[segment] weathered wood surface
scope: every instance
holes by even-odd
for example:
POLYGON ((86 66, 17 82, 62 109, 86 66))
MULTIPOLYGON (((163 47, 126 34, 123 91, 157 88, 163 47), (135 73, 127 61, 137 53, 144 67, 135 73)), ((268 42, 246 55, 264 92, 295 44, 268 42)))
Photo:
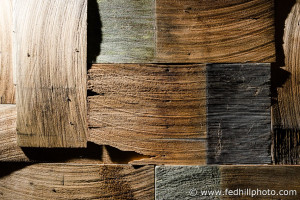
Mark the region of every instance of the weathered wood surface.
POLYGON ((207 65, 207 72, 204 65, 165 65, 135 64, 100 64, 92 66, 88 73, 88 89, 90 90, 88 98, 88 123, 90 136, 88 140, 102 145, 109 145, 127 151, 134 151, 141 154, 153 156, 153 158, 136 161, 133 163, 148 164, 199 164, 207 162, 211 164, 222 163, 242 164, 271 163, 270 103, 270 64, 217 64, 207 65), (206 129, 209 133, 207 141, 206 129), (208 77, 206 88, 206 76, 208 77))
MULTIPOLYGON (((157 166, 155 169, 155 192, 156 200, 189 199, 196 199, 200 197, 194 194, 202 190, 221 190, 220 179, 220 172, 218 166, 157 166)), ((212 198, 204 198, 207 199, 214 199, 212 198)))
POLYGON ((299 24, 300 18, 300 1, 298 0, 293 3, 290 3, 292 7, 288 12, 287 18, 285 20, 285 25, 283 39, 283 51, 284 65, 281 69, 282 72, 274 79, 276 82, 284 82, 281 86, 276 89, 277 95, 272 108, 272 120, 274 137, 272 150, 274 155, 273 159, 276 164, 300 164, 300 142, 299 138, 300 122, 300 89, 299 85, 300 73, 299 67, 300 63, 300 52, 299 48, 300 42, 300 28, 299 24))
POLYGON ((87 142, 87 148, 20 148, 17 143, 16 122, 17 116, 16 105, 0 104, 0 162, 19 162, 23 161, 28 162, 40 162, 63 163, 93 164, 126 164, 133 160, 137 160, 148 157, 134 152, 127 152, 121 151, 115 148, 95 144, 91 142, 87 142))
POLYGON ((17 116, 16 105, 14 105, 4 104, 0 105, 0 161, 27 161, 29 160, 22 150, 17 144, 16 122, 17 116))
POLYGON ((273 120, 274 128, 287 129, 300 129, 300 113, 299 98, 300 94, 299 89, 299 84, 300 70, 298 69, 300 64, 299 48, 300 40, 300 31, 299 27, 300 13, 300 1, 297 1, 290 12, 285 22, 285 26, 283 40, 283 46, 285 62, 285 66, 281 68, 286 71, 289 75, 288 79, 287 79, 282 87, 277 88, 278 95, 276 104, 273 107, 273 120))
POLYGON ((13 79, 12 48, 12 26, 13 28, 12 21, 12 0, 1 0, 0 3, 0 104, 11 104, 15 103, 15 88, 13 83, 13 79))
POLYGON ((155 170, 155 191, 157 200, 186 199, 256 199, 299 199, 300 193, 299 195, 300 187, 299 183, 300 173, 300 166, 157 166, 155 170), (249 195, 246 195, 246 189, 257 190, 274 190, 278 195, 259 195, 259 193, 253 197, 251 197, 252 192, 247 191, 249 195), (209 196, 201 195, 201 191, 220 191, 222 195, 215 195, 209 196), (297 192, 297 195, 281 195, 279 194, 280 190, 289 190, 289 192, 297 192), (242 190, 244 195, 240 192, 238 196, 230 195, 229 190, 233 192, 238 189, 242 190))
POLYGON ((17 122, 18 144, 25 147, 85 147, 87 127, 86 122, 86 53, 86 30, 87 8, 87 0, 72 0, 62 1, 48 0, 44 1, 34 0, 16 0, 14 6, 14 42, 16 43, 14 51, 14 55, 16 55, 17 83, 17 122))
POLYGON ((282 87, 277 89, 278 94, 278 98, 277 105, 274 106, 273 119, 274 128, 291 129, 300 130, 300 89, 299 84, 300 72, 299 68, 300 62, 300 52, 299 48, 300 40, 300 28, 299 24, 300 18, 300 1, 297 1, 288 16, 285 22, 285 27, 283 41, 283 46, 285 58, 285 65, 282 69, 289 72, 290 76, 288 80, 287 80, 282 87))
POLYGON ((19 199, 27 200, 48 199, 90 199, 113 200, 128 200, 132 199, 143 200, 150 200, 154 199, 154 166, 146 166, 135 169, 132 165, 79 165, 57 164, 36 164, 25 166, 21 166, 10 173, 7 165, 1 164, 0 191, 0 198, 4 200, 19 199))
MULTIPOLYGON (((278 195, 258 195, 254 198, 265 200, 275 199, 294 200, 300 198, 300 186, 299 182, 300 178, 300 166, 220 166, 221 184, 223 191, 227 188, 230 189, 248 189, 257 190, 255 189, 264 190, 275 190, 278 195), (280 190, 289 190, 290 195, 281 195, 279 194, 280 190), (291 195, 296 191, 297 195, 291 195)), ((225 196, 224 199, 241 199, 240 197, 230 196, 225 196)), ((250 196, 245 197, 243 196, 242 200, 255 199, 250 196)), ((287 191, 280 191, 285 192, 287 191)))
POLYGON ((208 163, 213 164, 235 164, 239 163, 250 164, 254 164, 271 163, 271 154, 270 150, 271 140, 271 118, 270 109, 271 105, 270 94, 270 64, 211 64, 207 66, 207 81, 208 109, 207 113, 208 131, 208 163))
POLYGON ((229 0, 225 1, 217 0, 155 0, 135 0, 131 1, 119 0, 97 0, 99 7, 99 21, 98 25, 102 31, 98 35, 103 39, 97 44, 90 44, 100 46, 100 51, 95 63, 189 63, 236 62, 240 63, 249 62, 275 62, 274 21, 273 9, 274 10, 273 0, 229 0))
POLYGON ((102 34, 97 37, 102 37, 102 40, 100 44, 90 44, 93 45, 100 45, 100 53, 96 60, 97 63, 145 63, 153 61, 155 50, 155 0, 133 0, 129 1, 125 0, 97 0, 99 7, 102 34))
POLYGON ((273 0, 228 0, 226 1, 220 0, 158 0, 156 2, 157 30, 157 45, 156 53, 158 62, 175 62, 184 63, 188 62, 215 63, 271 62, 275 61, 274 23, 273 14, 273 0))
POLYGON ((274 129, 273 132, 273 146, 272 144, 273 162, 276 164, 294 164, 299 165, 300 163, 300 131, 291 129, 274 129))
POLYGON ((90 135, 89 140, 98 144, 110 145, 125 151, 134 151, 146 155, 154 156, 154 158, 135 161, 141 163, 157 163, 204 164, 206 155, 206 88, 205 65, 161 65, 139 64, 102 64, 92 66, 88 73, 88 88, 90 91, 90 96, 88 96, 88 123, 90 135))

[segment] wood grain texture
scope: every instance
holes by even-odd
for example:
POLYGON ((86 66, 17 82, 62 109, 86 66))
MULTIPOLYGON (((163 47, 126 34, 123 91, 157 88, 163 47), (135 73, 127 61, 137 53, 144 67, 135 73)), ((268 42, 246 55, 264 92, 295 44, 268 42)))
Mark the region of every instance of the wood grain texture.
POLYGON ((192 62, 211 63, 223 63, 264 62, 271 62, 275 61, 274 28, 273 10, 274 10, 273 0, 199 0, 156 0, 157 29, 156 52, 157 62, 171 62, 188 63, 192 62))
POLYGON ((269 200, 272 199, 299 199, 300 185, 299 187, 300 170, 300 166, 157 166, 155 170, 155 185, 156 199, 159 200, 186 199, 203 199, 207 200, 214 199, 219 199, 223 200, 232 199, 263 199, 269 200), (258 193, 253 197, 251 197, 252 192, 248 189, 255 190, 269 190, 274 190, 276 194, 274 195, 262 195, 258 193), (223 195, 201 195, 201 191, 214 191, 219 192, 223 195), (239 195, 233 195, 227 191, 231 190, 233 192, 240 189, 239 195), (287 192, 279 190, 288 190, 290 195, 280 195, 280 192, 287 192), (290 194, 296 191, 298 195, 292 195, 290 194))
POLYGON ((153 164, 161 163, 176 164, 174 163, 187 164, 204 164, 206 151, 206 88, 205 65, 172 65, 128 64, 101 64, 92 66, 88 73, 88 87, 90 95, 88 98, 88 122, 90 135, 89 141, 99 144, 110 145, 125 151, 134 151, 146 155, 154 156, 152 158, 134 162, 141 164, 149 163, 153 164))
POLYGON ((291 8, 285 20, 285 25, 283 39, 284 61, 284 65, 281 69, 284 73, 279 74, 279 78, 275 79, 278 82, 284 82, 284 84, 277 88, 276 87, 277 96, 272 107, 273 140, 273 144, 272 148, 273 154, 273 161, 277 164, 300 164, 300 131, 299 133, 300 125, 300 105, 299 101, 300 93, 299 86, 300 70, 298 69, 300 64, 299 48, 300 42, 300 29, 299 25, 300 17, 300 0, 291 3, 291 8), (286 79, 285 82, 281 80, 286 79))
POLYGON ((300 131, 295 130, 279 129, 274 129, 273 132, 273 143, 272 148, 273 152, 273 162, 276 164, 288 164, 299 165, 300 163, 300 131))
MULTIPOLYGON (((198 199, 196 193, 201 190, 221 190, 220 179, 220 174, 218 166, 157 166, 155 169, 155 192, 156 200, 186 199, 198 199)), ((200 198, 203 199, 219 199, 217 198, 211 198, 200 198)))
POLYGON ((285 82, 283 86, 277 89, 278 95, 277 103, 273 107, 273 120, 274 128, 277 128, 290 130, 294 130, 296 131, 300 129, 300 89, 299 84, 300 72, 299 68, 300 62, 300 52, 299 48, 300 42, 300 28, 299 24, 300 18, 300 1, 297 1, 293 7, 286 20, 285 25, 283 41, 283 45, 285 60, 285 65, 282 69, 286 71, 290 74, 289 79, 285 82))
MULTIPOLYGON (((150 200, 154 199, 154 166, 147 166, 135 169, 133 166, 127 165, 78 165, 56 164, 34 164, 32 165, 26 166, 1 177, 0 186, 0 195, 2 200, 19 199, 27 200, 48 199, 90 199, 113 200, 129 200, 133 199, 142 200, 150 200)), ((8 169, 0 169, 6 171, 8 169)))
POLYGON ((129 1, 125 0, 97 0, 99 5, 102 35, 102 41, 100 45, 100 53, 96 60, 96 63, 145 63, 153 61, 153 59, 155 52, 155 0, 133 0, 129 1))
POLYGON ((5 104, 5 105, 1 104, 3 105, 0 105, 0 161, 27 161, 29 160, 23 152, 21 148, 17 145, 17 141, 16 124, 17 114, 16 105, 5 104))
POLYGON ((16 59, 17 77, 17 123, 18 143, 20 146, 35 147, 86 147, 86 133, 87 129, 86 120, 86 32, 87 6, 87 0, 70 0, 64 1, 48 0, 44 1, 34 0, 16 0, 14 6, 14 41, 16 45, 14 53, 17 57, 16 59))
MULTIPOLYGON (((294 200, 300 198, 300 187, 299 183, 300 177, 300 166, 220 166, 221 177, 221 181, 222 189, 224 190, 227 188, 235 190, 239 188, 242 189, 248 189, 257 190, 255 189, 264 190, 275 190, 277 194, 282 190, 289 190, 289 192, 293 192, 294 189, 297 193, 297 195, 261 195, 255 196, 255 199, 259 199, 266 200, 275 199, 294 200)), ((223 197, 223 199, 241 199, 240 196, 232 196, 228 195, 223 197)), ((243 196, 243 200, 253 199, 253 197, 249 196, 243 196)))
MULTIPOLYGON (((16 105, 8 104, 0 104, 0 162, 52 162, 75 163, 96 163, 100 164, 107 163, 111 163, 110 156, 105 150, 104 147, 97 145, 93 145, 89 143, 86 149, 65 149, 57 148, 59 149, 43 148, 21 148, 18 146, 17 139, 16 125, 17 117, 17 110, 16 105)), ((16 166, 20 164, 15 163, 16 166)), ((0 168, 1 170, 1 163, 0 168)))
POLYGON ((271 104, 270 95, 270 64, 212 64, 207 66, 208 116, 207 115, 208 129, 208 163, 213 164, 254 164, 271 163, 271 155, 270 151, 271 141, 271 119, 270 108, 271 104))
POLYGON ((13 79, 12 48, 12 26, 13 28, 12 19, 12 0, 1 0, 0 3, 0 104, 15 104, 15 88, 13 83, 13 79))

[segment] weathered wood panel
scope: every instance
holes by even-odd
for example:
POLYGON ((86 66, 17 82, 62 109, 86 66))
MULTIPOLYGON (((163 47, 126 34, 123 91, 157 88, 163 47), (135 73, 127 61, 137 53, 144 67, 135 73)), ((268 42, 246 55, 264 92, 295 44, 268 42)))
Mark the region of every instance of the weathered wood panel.
POLYGON ((11 104, 15 103, 15 88, 13 83, 13 79, 12 48, 12 26, 13 28, 12 21, 12 0, 1 0, 0 3, 0 104, 11 104))
POLYGON ((17 116, 16 105, 14 105, 4 104, 0 105, 0 161, 28 161, 28 159, 21 149, 17 144, 16 122, 17 116))
POLYGON ((299 199, 300 193, 299 195, 300 187, 299 183, 300 175, 300 166, 157 166, 155 170, 155 195, 157 200, 186 199, 240 199, 299 199), (208 192, 220 192, 220 194, 209 195, 208 192), (261 195, 269 191, 269 195, 261 195), (280 195, 286 192, 290 195, 280 195), (272 195, 274 191, 276 195, 272 195), (261 190, 261 194, 260 192, 256 190, 261 190))
POLYGON ((157 31, 157 44, 156 55, 158 62, 174 62, 185 63, 190 62, 213 63, 228 63, 232 62, 236 63, 249 62, 275 62, 274 26, 273 11, 273 0, 209 0, 156 0, 157 31))
POLYGON ((214 164, 218 163, 223 164, 228 163, 233 164, 242 163, 247 164, 249 163, 254 164, 271 163, 271 155, 270 151, 271 139, 271 118, 270 109, 271 105, 270 94, 270 64, 212 64, 207 66, 207 79, 208 83, 207 87, 208 95, 208 114, 207 118, 208 126, 208 163, 214 164))
POLYGON ((20 146, 35 147, 86 147, 86 114, 86 30, 87 8, 87 0, 72 0, 62 1, 48 0, 44 1, 34 0, 16 0, 14 6, 14 36, 16 61, 17 75, 17 123, 18 143, 20 146))
POLYGON ((145 63, 153 61, 155 50, 155 0, 133 0, 129 1, 125 0, 97 0, 99 7, 102 34, 98 36, 103 38, 100 44, 93 44, 96 45, 100 45, 100 53, 96 60, 96 63, 145 63))
POLYGON ((154 166, 147 166, 135 169, 133 166, 127 165, 78 165, 56 164, 32 164, 6 174, 4 173, 10 169, 1 169, 1 171, 4 176, 0 177, 0 196, 2 200, 21 199, 25 200, 50 199, 82 199, 121 200, 139 199, 144 200, 150 200, 154 199, 154 166))
POLYGON ((298 69, 300 64, 299 48, 300 42, 300 30, 299 26, 300 16, 300 1, 293 1, 283 5, 289 5, 291 6, 283 10, 279 8, 279 13, 285 13, 283 23, 285 19, 285 25, 283 33, 283 45, 281 44, 283 48, 283 54, 282 61, 284 65, 277 73, 274 79, 274 87, 278 86, 274 92, 274 103, 272 106, 272 120, 274 137, 272 150, 274 155, 273 159, 276 164, 300 164, 300 135, 299 137, 300 129, 300 92, 299 88, 300 70, 298 69), (283 83, 281 85, 277 83, 283 83))
POLYGON ((295 130, 281 129, 274 129, 273 132, 273 144, 272 148, 273 152, 273 162, 276 164, 295 164, 299 165, 300 163, 300 131, 295 130))
POLYGON ((155 156, 150 159, 145 159, 137 162, 141 163, 198 164, 204 164, 206 155, 206 86, 205 65, 170 65, 124 64, 102 64, 92 66, 88 73, 88 89, 90 90, 88 98, 88 121, 90 136, 89 140, 98 144, 110 145, 125 151, 134 151, 146 155, 155 156))
POLYGON ((109 159, 109 155, 105 155, 105 150, 102 150, 103 146, 89 144, 87 149, 67 149, 35 148, 20 148, 17 143, 17 135, 16 128, 17 112, 16 105, 6 104, 0 104, 0 162, 19 162, 23 161, 30 162, 59 162, 82 163, 107 163, 111 162, 109 159))
POLYGON ((300 18, 300 1, 297 1, 293 7, 287 18, 285 22, 285 27, 283 41, 283 46, 285 61, 285 65, 282 69, 289 73, 289 77, 281 88, 277 88, 278 95, 277 104, 273 106, 273 120, 274 128, 300 130, 300 89, 299 85, 300 73, 299 67, 300 63, 300 52, 299 48, 300 42, 300 28, 299 24, 300 18))
MULTIPOLYGON (((246 190, 244 189, 261 190, 274 190, 276 193, 276 195, 259 195, 253 196, 257 199, 267 200, 274 199, 294 200, 300 198, 300 186, 299 182, 300 178, 300 166, 221 166, 220 169, 222 190, 224 191, 226 188, 234 190, 239 189, 246 190), (280 195, 279 191, 283 193, 288 192, 290 195, 280 195), (296 192, 296 196, 291 194, 296 192), (286 191, 280 191, 281 190, 288 190, 286 191)), ((222 199, 241 199, 240 196, 227 195, 222 199)), ((243 200, 253 199, 253 197, 249 196, 243 196, 243 200)), ((259 194, 259 192, 256 193, 259 194)), ((264 192, 261 193, 264 194, 264 192)))
MULTIPOLYGON (((0 162, 42 162, 77 163, 88 163, 90 164, 95 163, 99 164, 126 163, 120 159, 116 162, 111 155, 113 152, 107 150, 105 146, 95 145, 97 144, 88 143, 87 148, 73 149, 68 148, 64 149, 58 148, 59 149, 43 148, 20 148, 17 143, 17 135, 16 128, 17 112, 16 105, 8 104, 0 104, 0 162)), ((121 158, 130 160, 140 158, 136 155, 131 155, 131 157, 121 158)), ((118 152, 116 152, 124 157, 125 153, 123 155, 118 152)), ((0 171, 2 170, 0 164, 0 171)), ((14 164, 17 166, 20 164, 14 164)))
MULTIPOLYGON (((201 190, 221 190, 220 179, 220 174, 218 166, 157 166, 155 169, 155 192, 156 200, 186 199, 197 199, 197 193, 201 190)), ((212 198, 200 198, 203 199, 214 199, 212 198)))

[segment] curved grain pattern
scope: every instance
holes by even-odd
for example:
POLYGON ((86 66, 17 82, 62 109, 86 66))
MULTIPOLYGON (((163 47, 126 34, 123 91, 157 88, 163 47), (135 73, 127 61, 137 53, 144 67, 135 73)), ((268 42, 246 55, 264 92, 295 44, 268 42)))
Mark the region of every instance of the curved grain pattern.
POLYGON ((90 136, 89 140, 98 144, 104 144, 113 146, 128 151, 135 151, 146 155, 159 156, 149 160, 150 163, 155 162, 155 159, 166 160, 166 162, 199 163, 203 163, 205 155, 205 150, 206 126, 206 90, 205 65, 147 65, 129 64, 107 65, 103 64, 101 65, 93 65, 88 74, 88 88, 94 95, 88 97, 88 123, 90 130, 90 136))
POLYGON ((157 29, 157 58, 158 62, 178 62, 182 63, 191 62, 213 62, 217 63, 244 62, 275 62, 274 28, 273 11, 273 0, 216 0, 202 1, 196 0, 156 0, 157 29))
POLYGON ((13 28, 12 21, 12 0, 1 0, 0 3, 0 104, 11 104, 15 103, 15 90, 13 82, 13 74, 12 53, 12 26, 13 28))
POLYGON ((283 45, 285 57, 285 65, 284 70, 288 71, 291 75, 289 79, 285 83, 282 88, 278 88, 278 109, 274 109, 274 126, 278 128, 287 129, 300 129, 300 84, 299 86, 300 71, 299 66, 300 68, 300 24, 299 26, 300 18, 300 1, 297 2, 292 9, 285 23, 285 28, 283 41, 285 41, 283 45))
POLYGON ((18 112, 17 122, 18 142, 20 146, 35 147, 86 147, 86 141, 86 65, 86 30, 87 8, 87 0, 67 0, 63 1, 51 0, 42 1, 36 0, 16 0, 14 6, 14 26, 15 32, 14 36, 17 74, 17 108, 18 112))
POLYGON ((147 166, 136 169, 129 165, 78 165, 56 164, 34 164, 13 172, 10 174, 1 178, 0 185, 0 196, 2 200, 19 199, 27 200, 50 199, 90 199, 113 200, 129 200, 133 199, 142 200, 150 200, 154 198, 154 166, 147 166))
POLYGON ((0 161, 28 161, 28 159, 21 149, 17 144, 16 122, 17 115, 16 106, 17 105, 10 105, 6 104, 8 105, 0 105, 0 161))

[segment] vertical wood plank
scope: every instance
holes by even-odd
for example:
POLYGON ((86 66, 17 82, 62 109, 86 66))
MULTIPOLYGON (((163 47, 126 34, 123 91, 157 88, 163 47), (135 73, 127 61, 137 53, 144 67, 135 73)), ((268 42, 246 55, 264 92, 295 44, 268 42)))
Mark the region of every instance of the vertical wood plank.
POLYGON ((291 129, 279 129, 275 128, 273 131, 273 143, 272 147, 273 153, 273 160, 275 164, 290 164, 299 165, 300 163, 300 131, 291 129))
MULTIPOLYGON (((299 67, 300 63, 300 52, 299 48, 300 42, 300 28, 299 24, 300 18, 300 1, 298 0, 297 1, 293 1, 283 4, 291 6, 285 11, 287 15, 285 21, 285 25, 283 33, 283 57, 284 65, 278 72, 278 78, 274 79, 276 84, 282 81, 282 85, 276 89, 274 93, 276 94, 272 108, 273 139, 273 159, 276 164, 300 164, 300 89, 299 85, 300 73, 299 67)), ((279 7, 279 13, 283 12, 279 7)))
POLYGON ((154 156, 153 158, 136 161, 133 163, 146 164, 160 164, 164 163, 173 164, 202 164, 206 163, 206 82, 205 65, 168 65, 146 64, 100 64, 92 66, 88 73, 88 88, 90 91, 88 98, 88 123, 90 135, 89 140, 98 144, 110 145, 125 151, 134 151, 146 155, 154 156))
POLYGON ((103 38, 100 45, 100 53, 96 60, 96 63, 147 63, 153 61, 155 50, 155 0, 149 0, 97 0, 99 6, 102 35, 98 35, 103 38))
POLYGON ((12 29, 13 25, 12 8, 12 0, 1 0, 0 3, 0 104, 15 104, 15 87, 13 83, 13 79, 12 48, 12 29))
POLYGON ((283 45, 285 60, 285 65, 282 69, 288 72, 290 76, 283 86, 277 89, 278 95, 277 103, 274 107, 273 111, 273 120, 274 128, 277 128, 291 130, 300 130, 300 88, 299 86, 300 72, 299 68, 300 64, 300 52, 299 48, 300 42, 300 28, 299 24, 300 18, 300 1, 297 0, 291 11, 288 16, 285 22, 285 27, 283 41, 283 45))
POLYGON ((14 53, 16 55, 17 83, 17 124, 18 142, 20 146, 29 147, 86 147, 86 142, 86 69, 86 30, 87 8, 87 0, 68 0, 64 1, 48 0, 43 1, 35 0, 16 0, 14 4, 14 40, 15 44, 14 53))
MULTIPOLYGON (((146 166, 135 169, 132 165, 81 165, 75 164, 71 165, 67 164, 34 164, 32 165, 19 167, 19 169, 9 173, 4 176, 0 177, 0 198, 4 200, 19 199, 29 200, 48 199, 82 199, 121 200, 129 200, 133 199, 140 200, 154 200, 154 166, 146 166)), ((6 166, 2 164, 0 167, 3 174, 7 171, 9 171, 6 166)))
POLYGON ((255 62, 271 62, 275 61, 274 22, 273 10, 274 10, 273 0, 178 0, 156 0, 157 34, 156 46, 157 62, 192 63, 190 62, 205 63, 232 63, 255 62))
POLYGON ((208 163, 213 164, 219 163, 222 164, 228 163, 233 164, 254 164, 271 163, 271 155, 270 151, 271 141, 271 116, 270 109, 271 105, 270 94, 270 64, 212 64, 207 66, 208 96, 208 114, 207 118, 208 124, 208 163))

